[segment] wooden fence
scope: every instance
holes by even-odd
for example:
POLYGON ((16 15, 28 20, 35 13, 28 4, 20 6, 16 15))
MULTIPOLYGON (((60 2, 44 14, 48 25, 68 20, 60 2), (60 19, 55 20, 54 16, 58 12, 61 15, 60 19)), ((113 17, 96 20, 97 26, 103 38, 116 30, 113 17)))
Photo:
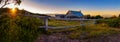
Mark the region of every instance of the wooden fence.
POLYGON ((97 20, 101 20, 99 19, 80 19, 76 18, 72 19, 68 18, 58 18, 45 16, 33 16, 31 17, 42 18, 44 19, 44 26, 40 26, 40 28, 46 28, 44 29, 48 30, 48 28, 53 28, 51 29, 58 28, 66 28, 75 27, 77 26, 65 26, 61 27, 63 26, 59 27, 52 27, 48 25, 49 20, 47 19, 52 19, 61 20, 65 20, 71 21, 75 20, 73 21, 77 20, 75 21, 81 21, 81 25, 77 25, 80 26, 84 26, 84 21, 88 20, 86 21, 90 20, 88 21, 92 20, 94 24, 95 24, 97 20))

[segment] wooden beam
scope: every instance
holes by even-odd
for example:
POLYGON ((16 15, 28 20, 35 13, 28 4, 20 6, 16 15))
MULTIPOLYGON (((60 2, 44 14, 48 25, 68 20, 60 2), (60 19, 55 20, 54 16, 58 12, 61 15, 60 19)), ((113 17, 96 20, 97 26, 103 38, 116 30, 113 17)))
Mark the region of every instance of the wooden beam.
POLYGON ((48 28, 48 17, 45 17, 44 20, 45 29, 47 32, 48 28))

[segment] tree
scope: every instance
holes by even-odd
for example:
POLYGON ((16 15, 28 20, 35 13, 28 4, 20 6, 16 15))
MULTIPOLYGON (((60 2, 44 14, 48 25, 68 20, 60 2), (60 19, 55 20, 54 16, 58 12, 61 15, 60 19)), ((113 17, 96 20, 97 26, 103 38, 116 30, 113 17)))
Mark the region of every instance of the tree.
POLYGON ((84 16, 88 19, 91 19, 91 15, 86 15, 84 16))
POLYGON ((112 16, 112 17, 109 18, 117 18, 117 16, 115 15, 112 16))
POLYGON ((99 15, 97 15, 96 14, 95 19, 102 19, 103 17, 99 15))
POLYGON ((20 5, 21 1, 22 0, 0 0, 0 4, 2 5, 0 8, 3 8, 5 6, 13 3, 15 5, 20 5))

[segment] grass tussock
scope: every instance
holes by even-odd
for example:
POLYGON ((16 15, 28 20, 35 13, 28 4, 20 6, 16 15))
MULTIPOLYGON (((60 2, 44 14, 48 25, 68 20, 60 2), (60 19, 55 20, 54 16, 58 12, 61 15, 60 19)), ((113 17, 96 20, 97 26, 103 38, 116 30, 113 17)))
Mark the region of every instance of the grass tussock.
POLYGON ((91 24, 93 25, 89 25, 82 27, 81 26, 73 28, 61 29, 49 29, 49 33, 53 34, 56 33, 61 33, 62 36, 63 34, 69 38, 74 39, 81 39, 95 37, 104 36, 113 35, 111 34, 116 34, 120 33, 120 30, 116 28, 112 28, 108 26, 105 24, 95 24, 97 25, 91 24))

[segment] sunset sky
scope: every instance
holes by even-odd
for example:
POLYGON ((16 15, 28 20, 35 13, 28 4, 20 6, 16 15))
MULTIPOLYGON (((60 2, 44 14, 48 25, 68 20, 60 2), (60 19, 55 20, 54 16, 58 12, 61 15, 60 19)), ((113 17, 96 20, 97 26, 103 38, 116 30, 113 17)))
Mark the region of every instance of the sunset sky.
POLYGON ((77 11, 81 10, 83 12, 81 13, 87 14, 96 15, 100 14, 98 15, 109 16, 116 15, 120 14, 120 0, 23 0, 20 6, 19 7, 19 8, 27 10, 31 12, 38 13, 53 14, 64 14, 69 10, 77 10, 77 11))

